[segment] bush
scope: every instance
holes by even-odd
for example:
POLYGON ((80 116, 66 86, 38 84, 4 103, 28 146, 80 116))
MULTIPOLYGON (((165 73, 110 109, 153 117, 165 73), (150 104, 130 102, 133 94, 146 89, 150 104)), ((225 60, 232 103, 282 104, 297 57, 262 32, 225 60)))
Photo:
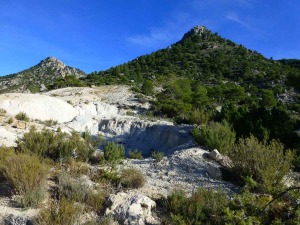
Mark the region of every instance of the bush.
POLYGON ((111 170, 101 169, 95 173, 92 173, 92 178, 91 176, 92 181, 100 183, 104 183, 111 184, 116 187, 118 187, 120 183, 120 177, 119 173, 115 170, 111 170))
POLYGON ((23 196, 21 198, 21 203, 24 207, 37 206, 44 198, 45 191, 44 186, 47 179, 48 167, 42 164, 39 159, 35 156, 31 156, 24 154, 12 154, 5 157, 1 157, 0 168, 1 172, 8 181, 15 191, 15 192, 23 196))
POLYGON ((8 121, 8 124, 12 124, 14 122, 14 118, 10 117, 8 121))
POLYGON ((21 120, 27 122, 31 121, 30 120, 30 119, 26 114, 26 113, 21 112, 19 113, 14 117, 18 120, 21 120))
POLYGON ((0 109, 0 115, 5 115, 7 111, 5 109, 1 108, 0 109))
POLYGON ((148 95, 152 95, 154 91, 154 87, 152 81, 150 80, 145 80, 142 85, 141 90, 143 94, 148 95))
POLYGON ((223 224, 223 219, 222 217, 225 210, 229 203, 225 193, 219 191, 215 192, 213 191, 200 188, 188 198, 183 191, 177 190, 170 195, 167 199, 166 204, 167 210, 170 212, 171 216, 172 223, 179 224, 223 224))
POLYGON ((128 153, 129 157, 129 158, 134 159, 143 159, 142 152, 141 152, 136 149, 132 151, 130 149, 128 153))
POLYGON ((227 122, 220 123, 216 122, 212 122, 200 128, 198 127, 194 128, 192 132, 193 136, 198 144, 206 146, 211 150, 214 149, 218 149, 220 153, 225 154, 227 154, 231 151, 235 141, 235 135, 234 131, 232 131, 227 122))
POLYGON ((70 136, 65 133, 61 132, 56 133, 52 131, 44 129, 40 132, 35 130, 35 128, 31 128, 29 132, 24 134, 23 138, 17 139, 17 151, 36 155, 42 158, 49 158, 53 160, 68 161, 72 157, 78 160, 87 161, 94 151, 89 142, 86 141, 81 138, 80 135, 74 132, 70 136))
POLYGON ((132 169, 124 169, 121 174, 121 183, 124 187, 129 188, 138 188, 143 187, 146 181, 146 180, 143 174, 140 170, 132 169))
POLYGON ((258 183, 259 189, 269 192, 279 187, 282 182, 283 177, 288 173, 292 165, 293 153, 289 150, 285 152, 282 144, 278 141, 272 140, 269 144, 265 142, 261 142, 256 138, 252 135, 248 138, 244 139, 240 138, 238 144, 234 145, 234 150, 228 155, 231 159, 233 164, 232 168, 232 172, 240 177, 251 177, 258 183))
POLYGON ((43 121, 44 124, 49 127, 55 126, 59 123, 55 120, 49 119, 51 120, 47 120, 43 121))
POLYGON ((194 110, 192 111, 191 111, 188 117, 188 120, 190 124, 196 124, 198 125, 207 124, 210 118, 210 114, 209 113, 204 111, 205 110, 194 110))
POLYGON ((34 224, 39 225, 47 225, 51 224, 60 225, 73 225, 78 223, 80 219, 80 217, 83 212, 83 208, 79 205, 72 201, 67 200, 66 198, 62 198, 57 202, 52 201, 49 208, 43 208, 38 217, 34 222, 34 224))
POLYGON ((70 201, 81 202, 85 202, 88 197, 90 191, 87 185, 82 184, 64 173, 63 173, 59 175, 58 180, 58 186, 60 195, 61 195, 65 198, 70 201))
POLYGON ((58 181, 59 193, 61 195, 69 201, 78 202, 85 204, 88 208, 89 209, 99 212, 102 209, 107 195, 105 191, 99 188, 99 189, 95 191, 86 185, 81 183, 78 181, 70 177, 67 174, 63 173, 58 177, 58 181))
POLYGON ((164 157, 164 153, 162 152, 157 151, 153 151, 151 155, 151 156, 156 162, 160 162, 163 158, 164 157))
POLYGON ((109 162, 114 163, 118 162, 120 160, 125 158, 125 150, 123 145, 117 144, 113 142, 107 142, 104 147, 104 159, 109 162))

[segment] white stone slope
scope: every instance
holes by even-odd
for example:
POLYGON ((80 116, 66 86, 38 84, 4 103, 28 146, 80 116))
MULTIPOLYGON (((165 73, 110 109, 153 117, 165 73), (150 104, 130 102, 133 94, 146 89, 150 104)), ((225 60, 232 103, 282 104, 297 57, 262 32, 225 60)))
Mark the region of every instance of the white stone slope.
MULTIPOLYGON (((167 196, 176 188, 181 188, 190 193, 199 187, 203 187, 217 190, 220 189, 230 192, 234 190, 234 186, 221 180, 221 175, 218 164, 208 159, 206 150, 194 147, 193 139, 190 134, 191 126, 174 126, 172 122, 162 121, 151 121, 134 116, 126 116, 128 111, 136 115, 149 108, 149 103, 139 103, 127 86, 105 86, 94 88, 68 88, 57 90, 42 94, 6 94, 0 95, 0 109, 6 110, 5 118, 0 117, 0 144, 15 146, 15 140, 28 130, 15 129, 14 125, 7 124, 7 118, 12 117, 20 112, 24 112, 32 119, 37 119, 42 121, 51 119, 58 121, 58 125, 51 128, 55 130, 59 127, 68 132, 75 131, 82 132, 88 130, 94 135, 100 134, 106 139, 123 143, 126 149, 137 149, 149 156, 152 150, 164 151, 165 155, 164 159, 158 163, 149 158, 142 160, 124 160, 120 168, 135 168, 141 170, 148 180, 145 186, 124 198, 124 202, 114 206, 114 210, 109 212, 115 217, 127 224, 131 224, 156 223, 150 213, 153 204, 146 197, 157 197, 161 195, 167 196), (142 222, 138 222, 140 214, 144 215, 142 222), (146 201, 149 209, 143 209, 146 201), (125 214, 126 218, 121 216, 125 214)), ((6 213, 0 216, 19 215, 24 219, 33 213, 13 208, 3 202, 0 195, 0 210, 6 213)), ((37 121, 30 121, 29 127, 34 125, 41 129, 46 126, 37 121)))
POLYGON ((29 94, 11 93, 9 94, 4 94, 0 95, 0 108, 6 110, 7 113, 14 116, 21 112, 25 113, 32 119, 36 119, 44 121, 52 119, 61 123, 68 122, 78 115, 78 111, 71 105, 64 101, 57 98, 42 95, 38 94, 29 94))
POLYGON ((142 193, 153 198, 157 198, 162 195, 167 196, 175 189, 180 189, 184 190, 188 193, 191 193, 201 187, 216 190, 222 190, 228 193, 236 192, 236 187, 228 182, 223 181, 220 169, 220 164, 209 158, 209 152, 198 147, 193 147, 195 148, 184 149, 174 152, 174 154, 164 157, 162 161, 157 163, 153 159, 149 158, 141 160, 135 160, 129 159, 124 161, 120 168, 133 168, 142 171, 146 178, 147 182, 145 186, 139 190, 142 193))
POLYGON ((15 141, 16 142, 18 135, 16 133, 8 131, 8 130, 3 127, 0 127, 0 146, 14 146, 16 145, 15 141))

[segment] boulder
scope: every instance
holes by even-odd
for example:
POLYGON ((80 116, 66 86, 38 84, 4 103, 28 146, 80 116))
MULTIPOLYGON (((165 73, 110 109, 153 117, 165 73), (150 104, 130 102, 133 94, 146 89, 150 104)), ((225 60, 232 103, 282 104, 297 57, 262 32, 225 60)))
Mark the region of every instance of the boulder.
POLYGON ((111 206, 106 210, 105 215, 112 215, 114 219, 118 221, 120 224, 129 225, 136 224, 134 225, 155 224, 160 224, 152 215, 151 210, 157 206, 155 202, 146 196, 139 194, 129 194, 122 192, 110 195, 108 200, 111 206))
POLYGON ((215 150, 210 151, 208 155, 210 159, 217 161, 218 161, 222 160, 223 156, 219 153, 217 149, 213 149, 215 150))
POLYGON ((208 153, 209 158, 220 163, 223 167, 228 168, 228 169, 232 167, 232 162, 230 158, 228 156, 220 154, 217 149, 216 149, 212 150, 212 151, 208 153))
POLYGON ((27 127, 27 123, 23 121, 19 121, 16 126, 18 129, 26 129, 27 127))

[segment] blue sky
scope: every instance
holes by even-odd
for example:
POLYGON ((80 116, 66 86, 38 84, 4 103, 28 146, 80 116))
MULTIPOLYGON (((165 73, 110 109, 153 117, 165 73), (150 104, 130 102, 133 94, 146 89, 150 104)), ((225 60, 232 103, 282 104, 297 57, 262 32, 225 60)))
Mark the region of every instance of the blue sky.
POLYGON ((5 75, 26 69, 36 64, 48 56, 53 56, 63 61, 68 65, 79 68, 88 73, 105 69, 131 60, 138 56, 149 53, 168 46, 181 39, 184 33, 197 25, 202 25, 224 37, 253 50, 256 50, 268 58, 272 57, 276 59, 285 58, 300 58, 300 0, 294 0, 154 0, 25 0, 7 1, 1 0, 0 5, 0 75, 5 75))

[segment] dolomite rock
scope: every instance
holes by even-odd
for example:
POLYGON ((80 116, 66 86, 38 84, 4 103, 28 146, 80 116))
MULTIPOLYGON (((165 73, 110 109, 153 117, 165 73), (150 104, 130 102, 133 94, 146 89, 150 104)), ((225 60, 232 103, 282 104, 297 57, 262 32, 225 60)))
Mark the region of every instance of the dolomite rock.
POLYGON ((23 121, 19 121, 16 126, 18 129, 26 129, 27 127, 27 123, 23 121))
POLYGON ((101 135, 116 142, 123 143, 126 149, 137 149, 143 152, 144 155, 151 155, 152 150, 162 151, 166 156, 174 152, 176 148, 185 145, 193 145, 193 139, 190 133, 192 126, 175 126, 171 123, 167 122, 161 122, 159 121, 155 122, 145 121, 133 118, 118 117, 120 118, 108 119, 104 119, 99 122, 99 131, 101 135))
POLYGON ((4 94, 0 95, 0 108, 5 109, 7 113, 13 116, 21 112, 26 113, 30 119, 36 119, 44 121, 52 119, 58 121, 59 123, 70 122, 73 118, 77 116, 78 112, 75 108, 66 102, 62 100, 52 97, 36 94, 30 94, 12 93, 10 94, 4 94))
POLYGON ((119 192, 121 193, 111 195, 108 200, 111 205, 106 211, 105 215, 112 215, 114 219, 118 221, 121 224, 127 225, 131 225, 136 224, 134 225, 155 224, 159 224, 153 216, 151 210, 157 206, 155 202, 146 196, 139 194, 128 194, 123 192, 119 192))
POLYGON ((16 145, 15 141, 16 141, 18 136, 17 135, 17 134, 11 132, 6 130, 5 128, 1 127, 0 128, 0 147, 1 145, 6 146, 14 146, 16 145))
POLYGON ((210 151, 208 155, 212 160, 219 161, 223 158, 221 154, 219 153, 217 149, 213 149, 215 150, 210 151))

